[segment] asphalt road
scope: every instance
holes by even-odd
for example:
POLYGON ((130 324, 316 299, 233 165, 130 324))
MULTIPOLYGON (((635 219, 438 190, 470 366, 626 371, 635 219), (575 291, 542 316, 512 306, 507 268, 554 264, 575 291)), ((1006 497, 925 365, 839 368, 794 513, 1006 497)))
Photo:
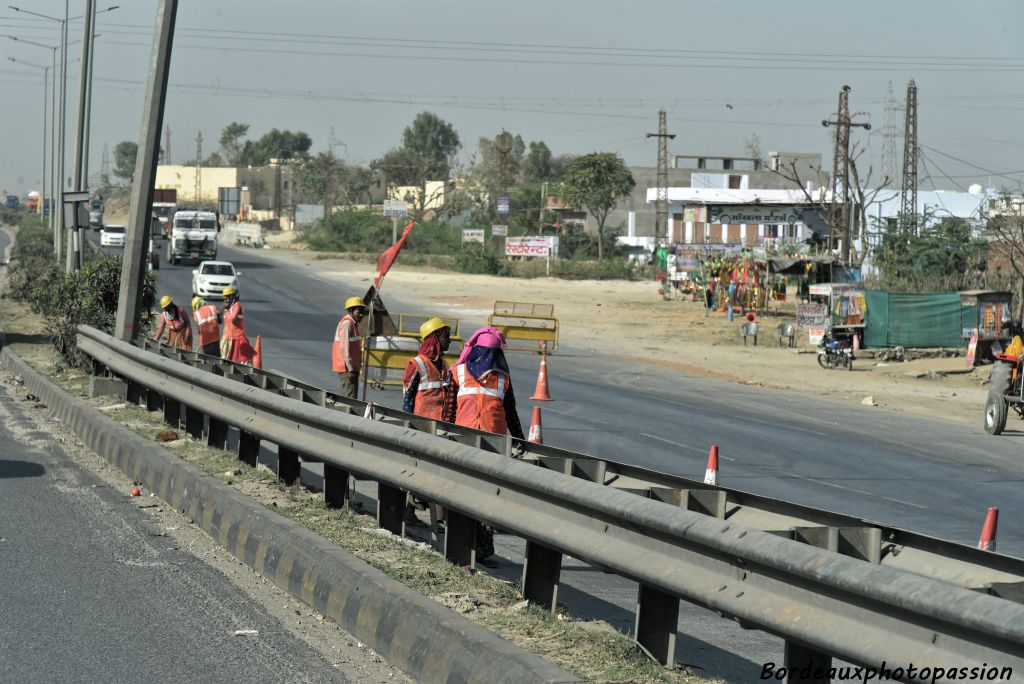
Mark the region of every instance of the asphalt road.
POLYGON ((44 409, 15 397, 6 384, 0 388, 0 572, 4 596, 0 613, 0 681, 122 682, 139 681, 182 682, 215 681, 280 682, 338 682, 351 681, 311 647, 288 632, 282 624, 223 575, 159 529, 125 492, 116 492, 74 462, 48 434, 37 429, 27 413, 44 409), (236 630, 257 630, 257 634, 235 635, 236 630))
MULTIPOLYGON (((999 438, 983 433, 981 405, 974 424, 915 417, 886 410, 702 378, 667 369, 595 355, 583 350, 562 347, 548 361, 551 392, 556 401, 543 404, 544 443, 697 478, 703 476, 709 444, 717 443, 721 450, 719 482, 736 488, 869 519, 968 544, 976 544, 987 506, 999 506, 1004 524, 999 529, 999 552, 1024 556, 1024 496, 1021 484, 1023 429, 1012 429, 999 438)), ((232 261, 241 272, 240 287, 249 333, 263 335, 264 366, 319 386, 334 387, 336 380, 330 369, 330 342, 345 297, 366 292, 373 266, 367 264, 367 277, 340 285, 317 275, 318 262, 312 259, 306 269, 287 267, 260 250, 221 247, 220 258, 232 261)), ((761 662, 781 657, 781 641, 757 632, 748 632, 685 603, 680 622, 679 660, 734 681, 755 679, 761 662)), ((630 631, 636 594, 635 584, 583 568, 566 567, 562 596, 576 614, 601 618, 630 631)), ((509 355, 523 425, 528 424, 538 357, 530 354, 509 355)), ((191 297, 191 267, 170 267, 164 262, 159 273, 159 289, 186 303, 191 297)), ((446 314, 415 301, 415 292, 390 289, 385 283, 384 298, 391 312, 446 314)), ((518 542, 499 538, 498 547, 513 564, 499 572, 515 576, 518 542)), ((402 396, 396 388, 370 392, 372 401, 399 408, 402 396)), ((808 357, 806 373, 828 373, 808 357)), ((484 321, 463 320, 466 335, 484 321)))

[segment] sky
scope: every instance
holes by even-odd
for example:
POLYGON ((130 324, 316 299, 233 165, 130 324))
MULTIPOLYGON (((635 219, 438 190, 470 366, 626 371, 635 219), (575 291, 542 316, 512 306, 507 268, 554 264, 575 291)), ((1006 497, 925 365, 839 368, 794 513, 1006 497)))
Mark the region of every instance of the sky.
MULTIPOLYGON (((920 189, 966 189, 971 184, 1018 189, 1024 178, 1024 46, 1013 27, 1022 25, 1024 4, 1017 0, 977 3, 958 0, 865 0, 855 3, 790 0, 638 0, 523 0, 502 4, 478 0, 361 0, 179 0, 164 124, 171 129, 170 162, 195 158, 197 133, 202 132, 204 157, 216 149, 221 130, 233 120, 249 124, 252 140, 273 128, 305 131, 313 138, 313 153, 327 150, 333 136, 335 153, 351 163, 366 164, 400 144, 402 131, 422 111, 432 111, 456 127, 463 144, 460 161, 469 164, 481 138, 504 130, 546 143, 555 155, 618 152, 629 165, 655 166, 658 109, 667 111, 670 155, 746 156, 748 142, 756 136, 762 151, 819 152, 830 169, 833 143, 821 120, 835 115, 839 90, 848 84, 854 121, 872 124, 871 130, 856 129, 850 134, 875 182, 883 177, 888 144, 898 187, 903 153, 903 105, 909 79, 917 83, 920 189), (891 91, 897 110, 885 116, 891 91)), ((60 23, 13 10, 4 3, 0 13, 0 188, 22 195, 40 186, 43 136, 43 66, 51 64, 52 51, 26 42, 57 45, 60 23)), ((120 140, 139 140, 157 0, 97 0, 97 8, 121 5, 97 16, 89 170, 95 175, 120 140)), ((83 22, 69 21, 68 167, 73 159, 83 22)), ((63 18, 65 2, 59 0, 12 0, 21 9, 63 18)), ((85 0, 69 0, 69 17, 83 15, 85 0)))

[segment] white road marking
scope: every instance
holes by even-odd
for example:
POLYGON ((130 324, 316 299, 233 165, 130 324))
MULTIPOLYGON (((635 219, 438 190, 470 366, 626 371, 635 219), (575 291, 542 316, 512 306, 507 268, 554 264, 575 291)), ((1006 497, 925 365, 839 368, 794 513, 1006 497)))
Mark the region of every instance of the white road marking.
MULTIPOLYGON (((704 449, 690 445, 679 443, 648 433, 639 433, 643 436, 674 446, 695 451, 699 453, 705 453, 704 449)), ((734 463, 736 459, 726 456, 720 454, 720 458, 734 463)))
POLYGON ((889 497, 873 492, 845 486, 813 478, 798 476, 794 476, 800 479, 834 488, 874 497, 900 504, 924 510, 928 510, 926 506, 907 501, 889 497))

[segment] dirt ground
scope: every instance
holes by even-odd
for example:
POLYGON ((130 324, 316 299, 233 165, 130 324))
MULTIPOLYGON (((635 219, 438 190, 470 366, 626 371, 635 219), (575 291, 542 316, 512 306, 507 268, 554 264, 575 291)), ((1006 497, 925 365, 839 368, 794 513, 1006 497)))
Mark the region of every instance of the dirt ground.
MULTIPOLYGON (((759 314, 762 333, 756 346, 743 346, 739 334, 741 318, 729 322, 724 312, 706 315, 701 303, 678 297, 668 301, 659 296, 656 282, 602 281, 569 281, 550 278, 522 279, 463 274, 403 265, 400 257, 386 278, 386 292, 421 300, 440 315, 481 321, 491 311, 495 300, 554 304, 556 317, 560 320, 560 346, 621 357, 727 381, 787 390, 857 404, 866 403, 919 415, 940 416, 981 426, 989 367, 967 369, 964 357, 919 359, 905 362, 878 361, 873 350, 864 350, 854 363, 854 371, 821 369, 805 331, 799 331, 796 349, 778 348, 774 329, 780 322, 795 322, 795 303, 791 300, 775 311, 759 314)), ((368 282, 375 269, 373 264, 311 253, 292 243, 290 234, 270 235, 264 255, 290 264, 314 267, 320 277, 350 280, 360 275, 368 282)), ((352 293, 338 292, 339 298, 352 293)))

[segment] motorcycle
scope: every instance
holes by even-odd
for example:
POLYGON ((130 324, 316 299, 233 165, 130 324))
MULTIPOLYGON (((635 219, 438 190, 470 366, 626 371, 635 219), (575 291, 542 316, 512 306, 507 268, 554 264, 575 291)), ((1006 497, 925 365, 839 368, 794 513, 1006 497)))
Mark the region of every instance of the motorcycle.
POLYGON ((827 369, 844 367, 851 371, 854 358, 851 340, 837 340, 830 331, 826 331, 818 345, 817 359, 820 366, 827 369))

